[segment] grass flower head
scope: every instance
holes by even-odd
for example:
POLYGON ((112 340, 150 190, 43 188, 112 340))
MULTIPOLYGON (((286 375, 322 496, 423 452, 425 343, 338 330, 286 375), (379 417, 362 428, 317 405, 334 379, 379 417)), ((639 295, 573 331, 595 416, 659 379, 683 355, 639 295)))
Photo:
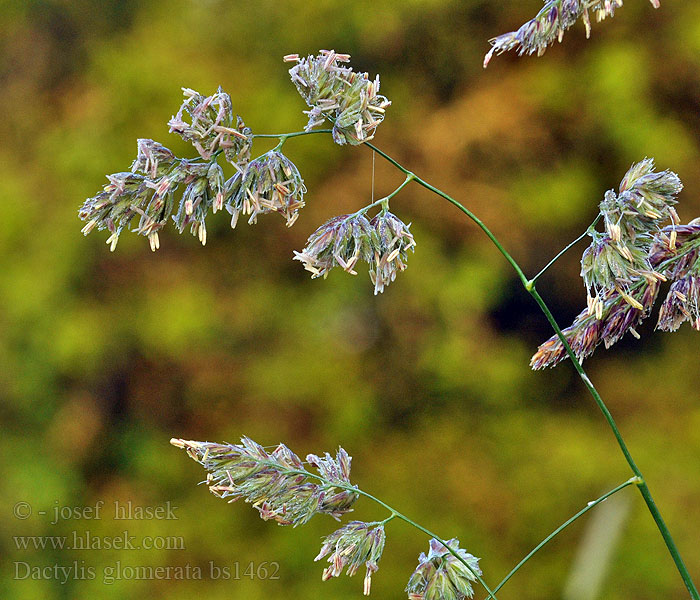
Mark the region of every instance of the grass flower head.
POLYGON ((456 538, 446 542, 447 546, 435 539, 431 539, 429 553, 420 553, 419 562, 406 587, 409 600, 462 600, 473 597, 472 582, 476 581, 481 574, 481 570, 478 564, 479 559, 459 548, 459 542, 456 538), (463 561, 467 563, 468 567, 449 551, 450 549, 458 554, 463 561))
POLYGON ((379 93, 380 86, 379 77, 371 81, 367 73, 359 73, 344 65, 349 62, 351 56, 321 49, 318 55, 301 58, 297 55, 288 55, 284 60, 297 62, 289 71, 293 82, 309 107, 305 113, 310 117, 305 130, 309 130, 327 121, 333 125, 333 138, 336 143, 356 145, 371 140, 378 125, 383 121, 386 109, 392 103, 379 93))
POLYGON ((251 130, 246 127, 240 116, 234 117, 230 96, 219 88, 216 94, 206 97, 192 89, 183 88, 184 100, 177 114, 171 118, 168 124, 171 132, 177 133, 185 140, 190 142, 204 160, 209 160, 218 152, 222 150, 227 161, 242 168, 248 163, 252 143, 251 130))
POLYGON ((244 170, 235 174, 226 184, 226 208, 232 216, 231 225, 234 229, 240 214, 249 215, 248 224, 256 223, 258 215, 279 212, 286 220, 287 227, 291 227, 299 216, 299 210, 305 206, 303 197, 307 189, 296 165, 278 150, 272 150, 250 162, 244 170))
POLYGON ((189 456, 209 471, 206 482, 211 492, 220 497, 234 501, 242 498, 253 505, 259 512, 263 520, 273 519, 280 525, 301 525, 317 514, 328 514, 337 519, 351 510, 358 496, 349 480, 351 459, 341 447, 334 459, 328 455, 322 460, 311 454, 306 460, 312 465, 323 463, 318 477, 313 477, 299 457, 282 443, 271 453, 249 438, 243 437, 240 445, 222 444, 172 439, 170 444, 186 450, 189 456), (332 472, 333 478, 325 477, 332 472))
POLYGON ((324 539, 321 550, 314 560, 317 561, 330 554, 327 561, 331 564, 323 572, 322 579, 326 581, 332 577, 338 577, 347 566, 347 576, 353 576, 363 565, 366 569, 363 588, 364 595, 369 595, 371 587, 371 577, 378 569, 378 563, 384 547, 385 539, 384 528, 382 524, 353 521, 334 532, 324 539))
POLYGON ((388 211, 383 210, 371 220, 364 215, 364 211, 332 218, 320 227, 309 237, 306 247, 300 252, 295 252, 294 259, 302 262, 306 270, 312 272, 312 278, 326 277, 332 268, 339 266, 348 273, 356 275, 355 267, 360 259, 369 264, 369 273, 376 294, 384 291, 385 287, 395 279, 397 272, 405 269, 408 251, 415 247, 415 240, 409 230, 410 226, 388 211))
MULTIPOLYGON (((534 18, 528 21, 517 30, 500 35, 490 40, 492 47, 484 58, 483 67, 487 67, 494 54, 498 55, 511 50, 515 50, 521 55, 544 54, 547 47, 557 41, 561 42, 565 31, 582 19, 586 30, 586 38, 590 37, 591 27, 591 13, 599 22, 608 17, 613 17, 616 9, 622 7, 623 0, 545 0, 545 4, 534 18)), ((650 0, 655 9, 660 6, 659 0, 650 0)))

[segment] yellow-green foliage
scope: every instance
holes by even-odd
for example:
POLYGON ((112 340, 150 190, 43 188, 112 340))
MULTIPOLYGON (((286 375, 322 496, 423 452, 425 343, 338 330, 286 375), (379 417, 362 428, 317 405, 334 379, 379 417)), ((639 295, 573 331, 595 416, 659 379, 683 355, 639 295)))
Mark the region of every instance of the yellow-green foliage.
MULTIPOLYGON (((630 476, 608 431, 569 365, 533 375, 527 358, 550 332, 544 319, 484 237, 453 208, 415 186, 391 200, 418 242, 408 270, 378 298, 365 278, 334 271, 326 281, 310 280, 292 256, 319 225, 334 215, 353 212, 371 200, 372 156, 366 148, 337 147, 324 135, 290 139, 284 147, 308 185, 305 210, 291 231, 277 218, 231 231, 226 218, 211 220, 207 247, 167 229, 156 256, 138 236, 124 236, 114 255, 96 233, 83 239, 75 209, 104 183, 104 174, 127 169, 136 155, 136 138, 154 138, 182 157, 189 147, 166 129, 180 104, 182 85, 213 94, 220 84, 231 96, 234 109, 256 133, 302 130, 305 107, 287 76, 281 55, 330 48, 350 53, 358 70, 382 74, 382 91, 394 102, 374 141, 419 174, 457 197, 484 220, 532 275, 592 221, 604 190, 614 187, 630 164, 648 156, 679 174, 685 185, 682 218, 700 213, 698 8, 687 2, 667 2, 658 12, 632 0, 586 44, 583 29, 574 28, 541 59, 501 56, 484 73, 480 64, 489 39, 537 11, 537 0, 473 2, 450 0, 346 2, 185 0, 4 2, 0 27, 0 200, 0 420, 0 598, 11 599, 357 598, 359 582, 343 578, 323 584, 311 561, 336 523, 322 516, 292 532, 262 522, 241 504, 227 505, 196 486, 202 470, 167 443, 171 437, 234 441, 244 434, 264 444, 288 443, 303 455, 343 445, 354 458, 353 481, 479 557, 488 581, 497 581, 548 532, 592 499, 630 476), (280 563, 279 580, 102 582, 103 569, 118 560, 133 565, 280 563), (75 529, 99 535, 177 535, 187 542, 183 551, 20 551, 13 547, 14 535, 68 535, 75 529), (37 512, 59 505, 88 506, 100 500, 178 506, 178 520, 62 522, 12 517, 14 503, 28 500, 37 512), (69 565, 75 560, 97 567, 93 581, 13 581, 14 561, 69 565)), ((700 574, 700 483, 700 380, 696 331, 650 337, 642 327, 642 342, 625 341, 586 364, 634 450, 693 574, 700 574)), ((613 559, 603 593, 608 600, 683 597, 684 589, 639 498, 635 496, 628 531, 613 559)), ((580 522, 540 554, 499 593, 500 600, 559 597, 583 530, 580 522)), ((427 539, 392 522, 380 571, 372 580, 373 597, 399 597, 427 539)), ((575 258, 566 257, 537 284, 563 323, 586 301, 575 258)), ((398 175, 376 160, 375 199, 396 189, 398 175)), ((352 518, 385 518, 364 502, 352 518)), ((254 157, 277 143, 255 140, 254 157)))

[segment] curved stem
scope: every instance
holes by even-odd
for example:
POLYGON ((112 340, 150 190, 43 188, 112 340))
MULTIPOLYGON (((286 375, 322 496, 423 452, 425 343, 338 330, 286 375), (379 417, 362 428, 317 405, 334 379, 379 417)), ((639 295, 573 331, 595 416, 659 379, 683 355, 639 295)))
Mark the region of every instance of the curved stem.
POLYGON ((377 201, 379 202, 391 200, 395 196, 409 183, 416 177, 412 172, 406 175, 405 180, 393 191, 388 195, 377 201))
POLYGON ((414 179, 414 175, 411 174, 406 176, 405 180, 393 191, 388 195, 381 198, 358 210, 355 214, 363 214, 372 208, 382 205, 384 207, 388 209, 388 201, 398 194, 404 187, 414 179))
POLYGON ((561 525, 545 538, 515 566, 494 589, 494 593, 498 592, 513 575, 535 554, 558 534, 575 521, 587 512, 614 494, 627 487, 634 484, 639 484, 640 480, 635 476, 622 484, 611 490, 596 500, 588 503, 589 504, 561 525))
POLYGON ((411 175, 414 181, 434 193, 450 202, 469 217, 487 236, 511 265, 525 286, 528 280, 518 263, 513 258, 505 249, 496 237, 477 216, 452 197, 427 182, 404 167, 391 157, 369 142, 365 142, 364 145, 369 147, 388 161, 401 171, 407 175, 411 175))
POLYGON ((382 525, 384 525, 389 522, 395 518, 396 518, 396 514, 392 513, 390 516, 383 520, 379 522, 382 525))

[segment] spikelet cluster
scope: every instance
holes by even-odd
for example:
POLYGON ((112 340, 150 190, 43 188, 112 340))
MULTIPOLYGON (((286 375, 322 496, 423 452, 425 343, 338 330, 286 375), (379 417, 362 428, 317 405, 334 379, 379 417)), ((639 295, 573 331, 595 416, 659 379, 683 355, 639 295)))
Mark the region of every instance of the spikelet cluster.
POLYGON ((380 84, 378 75, 374 80, 370 80, 367 73, 359 73, 344 65, 351 59, 348 54, 339 54, 332 50, 321 50, 318 55, 301 58, 297 55, 287 55, 285 61, 297 63, 289 70, 292 81, 309 107, 305 112, 309 118, 306 131, 326 122, 332 124, 334 141, 339 144, 348 144, 357 145, 372 139, 377 127, 384 119, 386 108, 390 105, 390 101, 379 93, 380 84))
POLYGON ((183 449, 209 472, 206 482, 211 492, 232 502, 241 498, 255 507, 263 520, 273 519, 280 525, 302 525, 317 514, 328 514, 337 519, 350 511, 358 496, 349 480, 351 457, 340 447, 335 458, 327 454, 323 459, 311 454, 307 458, 307 462, 318 469, 321 479, 313 478, 299 457, 282 443, 271 452, 245 436, 238 445, 172 439, 170 444, 183 449))
POLYGON ((220 88, 215 94, 206 97, 192 89, 183 88, 184 100, 178 112, 168 123, 170 131, 179 135, 186 141, 192 144, 204 160, 209 160, 218 152, 222 151, 227 161, 241 168, 248 162, 252 143, 251 130, 246 127, 240 116, 234 116, 230 96, 220 88))
MULTIPOLYGON (((110 175, 103 191, 83 203, 78 214, 86 223, 82 230, 86 235, 96 228, 109 230, 108 244, 113 251, 123 230, 129 229, 147 237, 153 252, 160 247, 159 231, 172 219, 180 234, 187 229, 205 245, 207 238, 207 217, 225 208, 231 215, 231 227, 235 228, 242 214, 250 225, 256 223, 259 215, 279 213, 291 228, 305 204, 306 186, 298 168, 280 149, 289 135, 281 135, 275 148, 251 160, 251 147, 255 135, 233 111, 230 97, 221 88, 209 97, 189 88, 183 88, 184 99, 177 113, 168 123, 170 131, 193 145, 200 157, 191 160, 178 158, 171 150, 154 140, 138 140, 137 156, 129 171, 110 175), (227 179, 219 162, 220 155, 233 165, 236 171, 227 179)), ((333 125, 333 139, 340 144, 358 144, 371 140, 390 102, 379 94, 379 77, 371 81, 366 73, 357 73, 347 66, 350 56, 323 50, 316 56, 287 55, 284 60, 297 63, 290 69, 292 80, 309 106, 307 131, 327 120, 333 125)), ((406 266, 409 250, 413 250, 415 242, 408 225, 389 212, 387 196, 380 212, 371 219, 364 214, 379 201, 353 214, 334 218, 323 225, 310 237, 306 248, 294 254, 315 277, 324 276, 336 265, 355 275, 355 266, 360 259, 367 263, 375 294, 381 293, 406 266)))
MULTIPOLYGON (((649 315, 658 293, 658 280, 649 280, 648 282, 640 283, 627 293, 612 289, 602 293, 593 307, 589 302, 589 307, 585 309, 577 316, 572 325, 562 330, 564 335, 578 360, 581 361, 593 354, 597 346, 602 343, 609 348, 629 332, 638 337, 635 328, 649 315)), ((553 336, 540 346, 531 360, 531 367, 536 370, 556 365, 567 357, 566 351, 558 336, 553 336)))
MULTIPOLYGON (((249 438, 243 437, 240 444, 227 444, 171 439, 171 444, 186 451, 189 456, 208 471, 206 483, 212 493, 231 502, 242 499, 255 507, 263 520, 274 520, 280 525, 303 525, 319 512, 337 518, 351 511, 361 491, 350 483, 350 456, 340 447, 335 457, 327 453, 320 455, 309 454, 304 462, 283 443, 270 452, 249 438)), ((428 555, 421 553, 418 564, 406 587, 410 600, 462 600, 473 595, 472 582, 477 581, 481 573, 477 558, 460 548, 457 538, 444 543, 431 538, 428 555)), ((315 562, 327 557, 328 564, 321 577, 325 581, 345 573, 351 577, 364 567, 365 573, 363 587, 364 596, 370 594, 373 574, 378 571, 378 564, 383 552, 386 538, 384 524, 396 516, 393 512, 391 517, 380 522, 350 521, 325 537, 315 562)))
POLYGON ((184 89, 185 99, 177 115, 169 121, 170 130, 192 144, 204 161, 177 158, 171 150, 151 139, 138 139, 137 156, 131 166, 131 172, 118 173, 107 176, 109 182, 99 194, 85 201, 79 211, 79 217, 87 222, 82 231, 86 235, 94 229, 107 229, 111 234, 107 241, 113 251, 123 230, 131 228, 136 216, 139 222, 132 231, 148 237, 153 252, 160 247, 159 232, 171 217, 180 233, 187 229, 204 244, 206 243, 206 218, 210 211, 215 212, 223 208, 226 190, 226 182, 223 171, 215 158, 221 153, 234 165, 238 174, 247 168, 253 136, 239 116, 234 117, 229 96, 220 90, 216 94, 206 97, 190 89, 184 89), (174 196, 179 190, 182 194, 178 202, 174 196))
POLYGON ((687 225, 674 225, 664 228, 655 242, 650 254, 652 262, 673 280, 668 293, 660 309, 657 328, 664 331, 676 331, 684 321, 688 321, 693 328, 700 331, 700 220, 696 219, 687 225))
MULTIPOLYGON (((590 37, 591 27, 591 14, 599 22, 608 17, 613 17, 616 9, 623 5, 623 0, 545 0, 545 4, 535 17, 524 24, 517 30, 500 35, 490 40, 492 47, 485 57, 483 65, 485 69, 494 55, 516 49, 519 55, 529 55, 536 54, 540 57, 549 45, 553 44, 555 40, 561 42, 565 31, 582 19, 586 29, 586 37, 590 37)), ((650 0, 652 5, 657 9, 660 5, 659 0, 650 0)))
POLYGON ((478 564, 479 559, 459 548, 459 541, 455 539, 448 540, 445 545, 435 539, 430 539, 429 554, 421 553, 419 557, 419 563, 411 577, 406 588, 409 600, 462 600, 473 597, 472 583, 476 581, 481 574, 481 570, 478 564), (450 550, 457 554, 462 560, 458 559, 450 550))
MULTIPOLYGON (((601 342, 608 348, 629 332, 637 337, 636 327, 649 315, 656 300, 660 284, 670 278, 676 280, 685 277, 697 262, 697 243, 692 226, 681 226, 674 206, 682 185, 677 175, 669 171, 655 172, 653 159, 645 159, 631 167, 621 182, 618 195, 609 190, 600 204, 600 211, 604 224, 604 232, 591 230, 592 243, 583 254, 581 275, 588 292, 587 307, 563 333, 576 357, 581 360, 591 355, 601 342), (670 220, 672 225, 663 227, 670 220)), ((695 323, 693 308, 684 306, 684 290, 692 288, 688 283, 673 283, 673 294, 664 305, 658 328, 669 329, 680 323, 679 314, 695 323)), ((565 347, 556 335, 538 348, 531 361, 531 365, 535 370, 554 365, 568 356, 565 347)))
POLYGON ((409 250, 414 250, 415 242, 409 226, 387 210, 383 210, 372 219, 368 219, 362 212, 334 217, 322 225, 309 237, 306 247, 300 252, 295 252, 294 259, 302 262, 306 270, 312 272, 312 278, 326 277, 332 268, 339 266, 348 273, 356 275, 355 267, 360 259, 369 265, 369 274, 374 287, 375 294, 381 293, 395 278, 397 272, 405 269, 409 250))
POLYGON ((324 540, 320 551, 314 560, 317 561, 329 555, 327 560, 330 564, 323 572, 322 579, 326 581, 332 577, 337 577, 346 569, 347 576, 353 576, 362 566, 366 569, 363 588, 364 595, 370 595, 372 574, 378 570, 378 562, 381 556, 385 542, 385 532, 382 523, 368 523, 360 521, 353 521, 328 535, 324 540))
MULTIPOLYGON (((81 231, 86 235, 94 229, 102 230, 107 229, 110 233, 107 243, 114 252, 121 233, 137 220, 134 230, 137 234, 147 236, 152 250, 158 249, 160 244, 158 233, 168 222, 175 204, 175 192, 183 185, 189 188, 196 181, 205 182, 205 188, 210 184, 209 164, 176 158, 170 150, 150 139, 139 139, 138 144, 138 153, 131 172, 121 172, 107 176, 108 182, 101 192, 85 201, 79 211, 79 217, 87 223, 81 231)), ((207 240, 196 230, 192 231, 203 243, 207 240)))
POLYGON ((249 215, 248 224, 256 223, 258 215, 274 212, 280 213, 286 220, 287 227, 291 227, 299 216, 299 211, 305 204, 303 199, 306 188, 303 180, 295 164, 278 150, 272 150, 250 162, 244 170, 237 173, 226 183, 226 208, 232 216, 231 225, 235 229, 240 214, 249 215))

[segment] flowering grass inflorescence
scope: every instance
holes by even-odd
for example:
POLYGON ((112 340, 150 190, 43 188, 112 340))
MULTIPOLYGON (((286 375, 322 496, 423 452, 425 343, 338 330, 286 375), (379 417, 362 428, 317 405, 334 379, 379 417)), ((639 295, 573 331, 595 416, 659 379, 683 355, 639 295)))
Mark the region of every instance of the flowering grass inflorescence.
MULTIPOLYGON (((652 159, 633 165, 624 178, 618 194, 608 191, 599 207, 605 231, 589 230, 593 242, 583 255, 581 274, 588 292, 588 307, 563 332, 534 286, 537 279, 571 244, 531 280, 483 222, 459 202, 414 174, 370 142, 390 102, 378 94, 380 82, 342 65, 350 56, 324 50, 314 57, 286 56, 285 61, 296 62, 289 75, 309 107, 306 131, 286 134, 253 134, 238 115, 234 118, 230 98, 221 89, 209 98, 186 88, 183 105, 169 123, 171 130, 193 145, 199 157, 183 160, 154 140, 139 140, 137 157, 130 171, 110 175, 102 192, 84 202, 79 216, 87 222, 82 232, 108 228, 110 249, 114 250, 120 234, 138 214, 137 234, 148 236, 152 250, 159 248, 158 232, 172 216, 180 233, 189 224, 191 233, 206 243, 206 216, 227 206, 234 228, 241 213, 253 224, 261 213, 280 212, 291 227, 304 204, 305 184, 296 166, 280 151, 287 138, 313 133, 313 128, 328 120, 336 144, 365 144, 406 175, 406 180, 392 194, 353 213, 332 218, 311 235, 305 248, 294 254, 315 277, 326 276, 335 265, 354 275, 359 259, 367 263, 375 294, 383 290, 406 265, 407 251, 416 245, 408 225, 389 211, 389 200, 412 180, 450 202, 476 223, 509 262, 558 334, 541 346, 530 363, 536 369, 560 363, 571 347, 573 364, 607 420, 634 476, 586 507, 548 536, 503 579, 496 591, 547 542, 586 511, 627 486, 636 484, 693 599, 700 600, 699 595, 647 486, 605 404, 580 364, 601 342, 610 347, 649 315, 663 281, 672 280, 659 316, 658 329, 673 331, 687 320, 700 331, 700 224, 697 219, 682 226, 673 206, 682 185, 671 171, 655 172, 652 159), (251 146, 255 137, 280 139, 276 147, 251 161, 251 146), (217 158, 222 155, 236 170, 227 181, 217 158), (175 193, 182 185, 184 189, 174 216, 175 193), (381 205, 377 214, 368 218, 367 211, 381 205)), ((422 526, 350 483, 350 458, 341 447, 335 457, 308 455, 305 462, 282 443, 271 452, 246 437, 237 445, 172 439, 171 444, 184 449, 209 472, 206 482, 212 494, 234 501, 241 498, 253 505, 264 520, 272 519, 281 525, 302 525, 317 514, 328 514, 337 519, 350 511, 359 496, 368 497, 392 513, 381 522, 351 521, 326 537, 316 561, 328 556, 329 566, 323 571, 324 580, 365 567, 364 593, 368 595, 384 547, 386 523, 398 517, 431 537, 429 554, 420 554, 419 563, 406 588, 410 600, 462 600, 473 595, 472 582, 479 581, 493 600, 497 598, 481 577, 478 559, 459 548, 458 540, 443 541, 422 526)), ((517 48, 520 54, 541 53, 581 17, 590 32, 590 9, 600 20, 615 13, 622 0, 549 0, 537 16, 517 31, 495 38, 484 62, 485 67, 494 54, 517 48)))
MULTIPOLYGON (((618 194, 608 190, 600 204, 600 214, 604 223, 604 232, 588 231, 593 241, 583 254, 581 274, 588 292, 587 307, 563 333, 577 358, 582 360, 591 355, 601 342, 608 348, 629 332, 638 337, 635 328, 650 314, 657 297, 660 284, 671 278, 671 288, 660 312, 657 328, 672 332, 687 319, 696 329, 700 329, 698 305, 699 292, 697 279, 700 274, 700 227, 694 224, 682 225, 674 207, 683 185, 677 175, 669 171, 655 172, 653 159, 645 159, 631 167, 623 179, 618 194), (670 225, 661 227, 670 220, 670 225)), ((558 336, 553 336, 538 349, 531 362, 534 370, 555 365, 567 356, 566 348, 558 336)))
POLYGON ((303 180, 295 164, 278 150, 272 150, 250 162, 246 170, 236 174, 226 184, 226 208, 232 216, 231 227, 235 228, 240 214, 250 215, 249 224, 257 223, 257 215, 278 212, 286 219, 287 226, 292 227, 299 215, 299 210, 304 207, 303 197, 306 190, 303 180))
MULTIPOLYGON (((271 452, 245 436, 238 445, 171 439, 171 444, 184 450, 208 471, 206 483, 212 493, 232 502, 241 498, 255 507, 263 520, 273 519, 280 525, 302 525, 318 513, 328 514, 339 520, 341 516, 351 511, 359 495, 371 497, 349 482, 351 458, 341 447, 334 458, 326 452, 322 457, 310 453, 304 462, 284 444, 280 444, 271 452), (307 466, 313 467, 317 472, 308 471, 307 466)), ((456 539, 447 543, 451 551, 433 538, 429 556, 420 555, 419 564, 407 587, 410 599, 459 600, 472 595, 471 581, 476 581, 481 574, 477 559, 459 548, 456 539), (437 589, 445 591, 445 595, 436 595, 437 589)), ((391 508, 392 514, 382 522, 350 521, 324 538, 316 562, 327 556, 329 565, 322 573, 322 581, 339 576, 345 569, 347 576, 353 576, 360 568, 365 567, 364 595, 370 595, 372 575, 376 572, 385 544, 385 524, 399 515, 391 508)))
POLYGON ((134 232, 148 237, 153 252, 160 247, 159 232, 171 217, 180 233, 189 225, 190 231, 202 244, 206 243, 206 218, 211 210, 215 212, 223 207, 227 187, 223 171, 216 158, 221 154, 235 167, 237 173, 247 169, 252 141, 251 132, 239 116, 234 117, 229 96, 220 90, 208 98, 190 89, 183 89, 185 99, 177 115, 169 121, 170 129, 192 144, 199 154, 196 159, 177 158, 172 151, 154 140, 140 138, 137 145, 137 157, 131 165, 131 171, 108 175, 109 182, 101 193, 85 201, 79 212, 79 217, 87 222, 82 232, 87 235, 93 229, 108 229, 111 234, 107 241, 113 251, 123 230, 129 227, 135 216, 140 217, 134 232), (175 212, 175 194, 182 186, 181 195, 175 212))
POLYGON ((332 577, 338 577, 347 566, 347 576, 353 576, 363 565, 367 568, 364 580, 364 595, 370 595, 372 574, 378 570, 378 561, 383 551, 385 540, 385 532, 383 523, 368 523, 360 521, 352 521, 329 535, 324 540, 321 550, 314 560, 317 561, 330 554, 328 558, 329 565, 324 571, 322 577, 324 581, 332 577))
POLYGON ((429 554, 421 553, 419 557, 419 563, 411 577, 406 588, 409 600, 463 600, 467 597, 471 598, 473 594, 472 582, 477 581, 477 576, 482 574, 478 563, 479 559, 459 548, 459 542, 456 538, 442 543, 435 539, 430 539, 429 554), (458 560, 456 554, 463 560, 458 560))
POLYGON ((407 225, 387 210, 383 210, 372 219, 368 219, 363 211, 350 215, 344 215, 332 218, 313 233, 310 237, 305 248, 300 252, 295 252, 295 260, 301 261, 306 269, 312 273, 312 278, 323 276, 325 278, 333 267, 339 266, 348 273, 356 275, 355 266, 360 259, 368 263, 370 275, 376 294, 383 291, 386 285, 394 280, 397 272, 406 269, 407 250, 415 248, 415 241, 407 225))
POLYGON ((307 131, 327 121, 333 125, 333 138, 336 143, 356 145, 371 140, 378 125, 383 121, 386 108, 392 103, 385 97, 378 94, 380 86, 379 77, 371 81, 367 73, 358 73, 340 63, 349 63, 350 56, 346 54, 339 54, 332 50, 321 50, 318 55, 301 58, 297 54, 285 56, 285 61, 298 63, 289 70, 293 82, 310 109, 304 112, 310 117, 306 127, 307 131))
POLYGON ((695 219, 687 225, 673 225, 663 229, 654 244, 650 252, 652 262, 659 265, 673 281, 659 312, 657 328, 666 331, 676 331, 684 321, 688 321, 693 328, 700 331, 700 219, 695 219))
MULTIPOLYGON (((283 216, 289 228, 295 223, 305 203, 306 186, 298 168, 281 150, 289 134, 280 136, 276 147, 251 160, 251 149, 255 136, 239 115, 234 115, 230 97, 221 88, 209 97, 188 88, 183 88, 184 100, 178 112, 168 123, 170 130, 192 144, 199 156, 194 159, 181 159, 163 145, 150 139, 139 140, 137 157, 129 172, 112 174, 102 192, 84 202, 79 212, 80 218, 88 222, 82 230, 86 235, 95 228, 110 230, 108 241, 113 252, 123 230, 130 227, 134 217, 140 216, 134 232, 147 236, 153 252, 160 247, 159 231, 172 219, 181 234, 186 228, 205 245, 207 238, 206 217, 225 208, 231 215, 231 227, 235 228, 241 215, 247 216, 248 225, 257 223, 258 216, 276 212, 283 216), (236 171, 227 180, 218 159, 221 154, 236 171), (182 187, 179 203, 174 197, 182 187)), ((333 139, 340 144, 360 144, 371 140, 390 103, 379 91, 379 76, 371 81, 366 73, 358 73, 343 64, 349 61, 349 55, 323 50, 318 55, 301 59, 296 55, 287 55, 284 60, 298 63, 289 70, 292 80, 310 108, 307 131, 326 120, 333 125, 333 139)), ((381 200, 382 210, 371 219, 364 215, 376 202, 351 215, 338 216, 322 226, 312 235, 306 248, 294 254, 314 276, 325 275, 336 264, 351 274, 358 259, 367 262, 375 294, 383 291, 406 266, 407 251, 414 248, 415 241, 406 224, 388 210, 389 196, 381 200)))
MULTIPOLYGON (((486 68, 494 54, 499 54, 516 49, 519 55, 529 55, 536 54, 540 56, 545 52, 546 48, 556 40, 561 42, 565 31, 582 18, 586 29, 586 37, 590 37, 591 27, 591 12, 599 22, 608 17, 613 17, 616 9, 622 7, 624 0, 545 0, 545 4, 535 17, 524 24, 517 30, 500 35, 490 40, 492 47, 484 59, 483 66, 486 68)), ((660 7, 660 0, 649 0, 656 9, 660 7)))
POLYGON ((246 127, 240 116, 236 116, 234 121, 231 99, 221 88, 214 95, 206 97, 191 89, 183 88, 185 100, 176 116, 172 117, 168 123, 171 132, 177 133, 186 141, 190 142, 204 160, 209 160, 218 152, 222 151, 227 161, 243 169, 249 160, 252 141, 250 128, 246 127))
POLYGON ((302 525, 317 514, 328 514, 337 519, 351 510, 358 496, 349 480, 351 459, 341 447, 334 459, 327 454, 321 459, 313 455, 307 456, 307 463, 317 468, 320 475, 314 476, 305 470, 304 464, 299 457, 282 443, 273 452, 269 452, 251 439, 244 437, 239 445, 190 441, 178 439, 170 440, 174 446, 185 449, 191 457, 209 471, 206 482, 211 492, 220 497, 234 501, 242 498, 253 505, 259 512, 263 520, 273 519, 280 525, 302 525))

